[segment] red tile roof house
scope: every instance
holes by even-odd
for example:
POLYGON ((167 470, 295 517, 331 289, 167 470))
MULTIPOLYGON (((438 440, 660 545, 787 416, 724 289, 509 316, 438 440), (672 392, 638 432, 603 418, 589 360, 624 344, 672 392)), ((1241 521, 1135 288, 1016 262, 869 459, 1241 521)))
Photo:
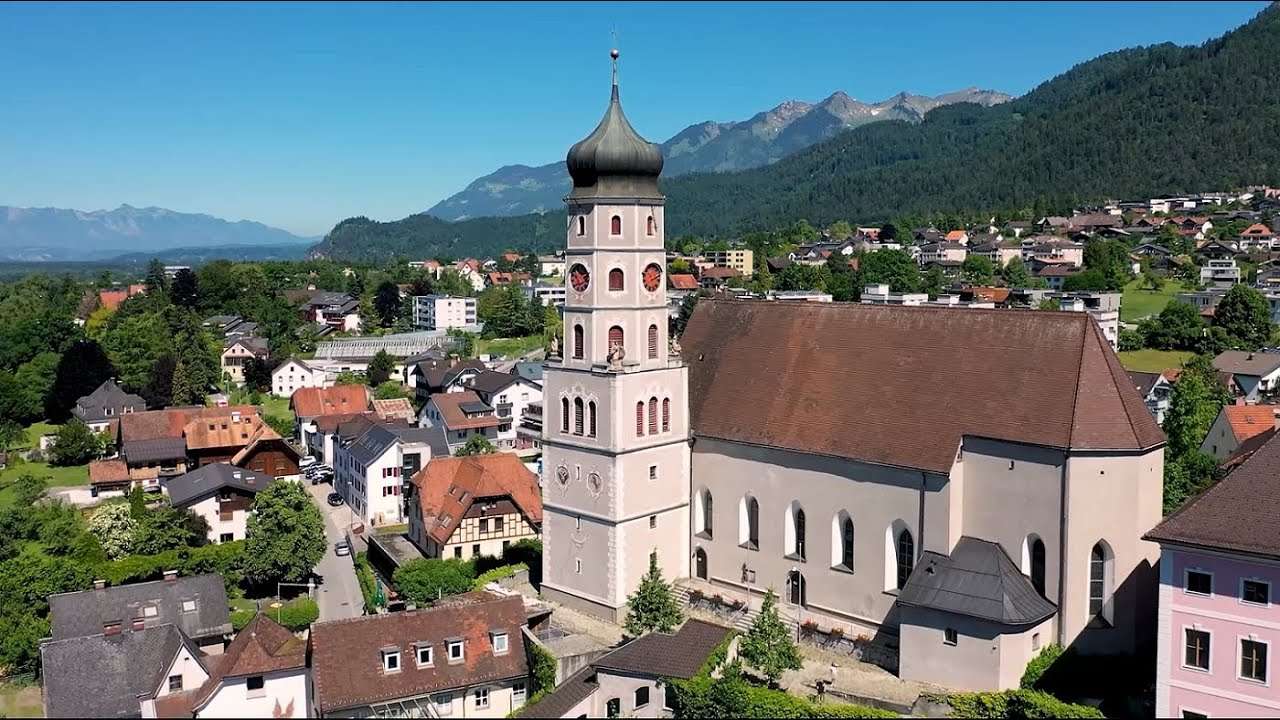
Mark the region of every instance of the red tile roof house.
POLYGON ((521 595, 501 597, 484 591, 451 597, 430 608, 313 624, 310 641, 315 710, 319 717, 423 717, 502 718, 523 706, 528 697, 530 680, 523 631, 527 619, 521 595))
POLYGON ((1230 457, 1248 440, 1261 434, 1275 429, 1280 422, 1280 406, 1272 405, 1226 405, 1220 411, 1201 445, 1201 451, 1212 455, 1221 461, 1230 457))
POLYGON ((363 413, 372 409, 372 396, 368 388, 362 385, 336 385, 328 388, 309 387, 296 390, 290 400, 290 407, 294 413, 300 439, 304 447, 314 447, 321 443, 314 437, 317 432, 316 419, 323 416, 363 413))
POLYGON ((411 479, 413 489, 409 503, 409 538, 429 557, 469 559, 481 555, 499 557, 508 545, 523 539, 536 539, 539 535, 543 518, 542 500, 537 476, 528 470, 517 455, 508 452, 477 456, 434 458, 411 479))
POLYGON ((1276 693, 1272 650, 1280 649, 1280 609, 1275 594, 1280 587, 1280 471, 1280 441, 1273 432, 1267 441, 1218 483, 1191 500, 1152 529, 1144 538, 1159 543, 1161 549, 1156 670, 1156 717, 1275 717, 1280 714, 1280 697, 1276 693))

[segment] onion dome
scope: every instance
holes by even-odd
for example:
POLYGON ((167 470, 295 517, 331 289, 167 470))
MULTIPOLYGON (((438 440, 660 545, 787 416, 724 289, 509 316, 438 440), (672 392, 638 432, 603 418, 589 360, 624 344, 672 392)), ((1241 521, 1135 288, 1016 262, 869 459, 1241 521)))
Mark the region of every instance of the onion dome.
POLYGON ((617 50, 610 52, 615 62, 610 104, 603 118, 591 134, 574 145, 568 152, 566 163, 574 184, 569 198, 662 198, 656 182, 663 168, 663 157, 658 146, 645 140, 633 128, 624 115, 620 102, 616 68, 617 50))

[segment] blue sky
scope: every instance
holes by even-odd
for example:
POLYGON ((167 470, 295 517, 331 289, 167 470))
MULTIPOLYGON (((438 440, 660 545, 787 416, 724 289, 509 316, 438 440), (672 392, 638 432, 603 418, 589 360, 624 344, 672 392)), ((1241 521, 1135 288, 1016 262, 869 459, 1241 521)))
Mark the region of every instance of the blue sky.
POLYGON ((740 120, 788 99, 819 100, 838 89, 870 102, 904 90, 930 95, 972 85, 1018 94, 1102 52, 1155 42, 1200 43, 1250 19, 1265 3, 951 3, 467 4, 0 4, 0 205, 69 207, 90 210, 128 203, 257 220, 303 234, 322 234, 341 218, 361 214, 385 221, 418 212, 503 164, 552 162, 595 126, 608 98, 610 30, 618 30, 624 105, 635 127, 656 142, 699 120, 740 120))

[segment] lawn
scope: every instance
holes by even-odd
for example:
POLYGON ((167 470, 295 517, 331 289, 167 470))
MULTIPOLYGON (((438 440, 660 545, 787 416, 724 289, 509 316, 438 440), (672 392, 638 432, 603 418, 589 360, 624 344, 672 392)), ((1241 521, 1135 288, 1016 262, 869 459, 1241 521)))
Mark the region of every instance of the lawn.
POLYGON ((1187 359, 1193 357, 1194 353, 1186 351, 1170 351, 1151 349, 1127 351, 1118 353, 1119 359, 1126 370, 1148 372, 1160 372, 1167 369, 1180 368, 1187 359))
POLYGON ((26 428, 27 442, 20 447, 27 448, 33 448, 38 445, 40 437, 47 434, 55 434, 62 426, 42 421, 32 424, 26 428))
POLYGON ((43 717, 43 710, 40 687, 34 684, 16 683, 0 683, 0 716, 12 718, 36 718, 43 717))
POLYGON ((1185 290, 1184 285, 1179 281, 1167 279, 1161 291, 1153 291, 1140 289, 1141 279, 1137 279, 1127 284, 1123 291, 1120 320, 1124 322, 1136 322, 1145 317, 1158 314, 1176 294, 1185 290))
POLYGON ((477 340, 476 347, 477 354, 488 354, 494 357, 504 357, 510 359, 514 359, 541 348, 544 340, 540 334, 526 337, 510 338, 482 339, 477 340))
POLYGON ((0 508, 6 507, 13 502, 13 491, 12 484, 20 477, 28 474, 44 478, 50 487, 88 485, 87 465, 64 467, 50 467, 45 463, 25 462, 20 464, 11 466, 0 472, 0 508))
POLYGON ((262 412, 264 418, 278 418, 289 421, 293 420, 294 416, 289 406, 290 400, 287 398, 278 397, 274 395, 266 394, 260 395, 262 412))

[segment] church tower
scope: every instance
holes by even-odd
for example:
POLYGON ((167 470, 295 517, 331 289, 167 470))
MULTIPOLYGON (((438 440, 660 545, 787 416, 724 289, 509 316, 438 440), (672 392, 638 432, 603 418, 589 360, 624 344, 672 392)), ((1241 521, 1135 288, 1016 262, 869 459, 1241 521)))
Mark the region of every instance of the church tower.
POLYGON ((686 366, 668 340, 664 238, 664 197, 656 184, 664 162, 659 148, 638 136, 622 112, 617 81, 617 53, 614 49, 612 94, 606 114, 592 133, 569 149, 566 165, 574 183, 567 204, 566 296, 563 339, 546 364, 544 375, 543 484, 543 592, 549 599, 619 622, 626 613, 625 603, 655 556, 667 580, 688 575, 690 462, 686 366))

